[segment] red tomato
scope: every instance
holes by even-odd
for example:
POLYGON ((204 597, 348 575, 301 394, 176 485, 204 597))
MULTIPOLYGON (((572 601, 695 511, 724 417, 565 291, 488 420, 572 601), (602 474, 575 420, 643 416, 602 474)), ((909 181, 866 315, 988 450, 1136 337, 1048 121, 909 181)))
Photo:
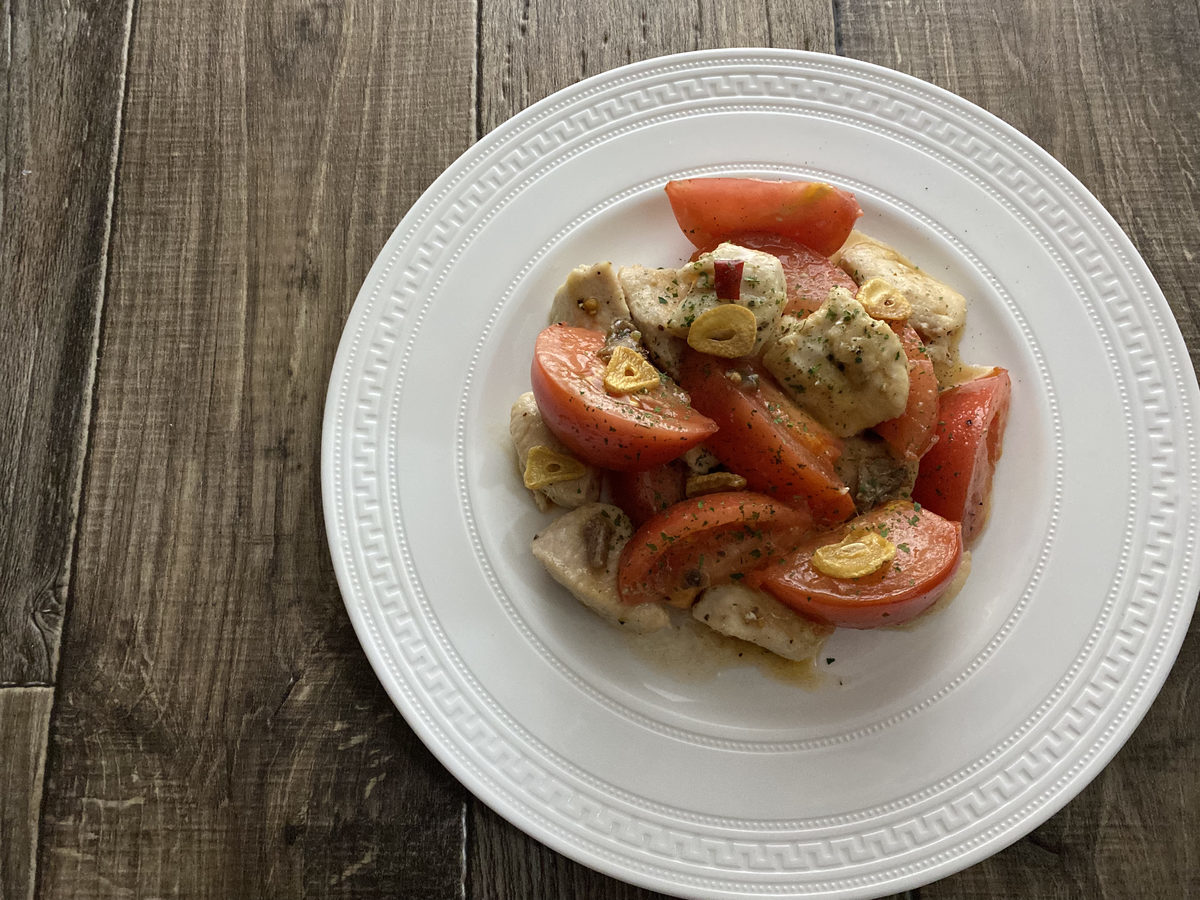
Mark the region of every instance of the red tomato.
POLYGON ((692 396, 693 405, 715 421, 720 428, 705 444, 730 470, 746 478, 749 487, 789 503, 806 505, 820 524, 840 522, 854 514, 853 499, 833 468, 842 451, 842 442, 793 403, 772 381, 768 374, 750 364, 732 362, 696 353, 685 356, 680 375, 681 382, 692 396))
POLYGON ((938 385, 932 362, 928 357, 917 333, 911 326, 905 325, 897 330, 908 359, 909 391, 906 407, 901 416, 876 425, 873 430, 886 442, 897 458, 912 461, 920 459, 938 440, 936 430, 939 412, 938 385))
POLYGON ((947 518, 962 522, 964 540, 969 543, 977 536, 986 521, 994 468, 1001 453, 1011 394, 1011 381, 1006 370, 996 367, 989 375, 950 388, 939 396, 940 409, 937 426, 937 443, 921 460, 913 497, 924 506, 947 518))
POLYGON ((909 501, 896 501, 851 520, 844 527, 809 538, 782 567, 776 567, 762 579, 761 587, 803 614, 826 624, 854 628, 867 628, 904 623, 924 611, 946 592, 961 561, 964 546, 959 524, 947 520, 909 501), (865 529, 877 532, 897 546, 895 558, 877 571, 858 578, 838 578, 820 572, 812 564, 813 553, 820 547, 839 542, 851 529, 865 529))
POLYGON ((740 232, 772 232, 793 239, 826 256, 840 249, 862 211, 852 194, 825 183, 794 181, 771 181, 743 178, 695 178, 668 182, 666 192, 678 224, 691 242, 698 247, 716 245, 724 236, 740 232))
POLYGON ((610 473, 609 482, 612 494, 612 502, 623 510, 637 527, 659 512, 686 498, 687 468, 678 461, 672 461, 643 471, 610 473))
POLYGON ((741 579, 748 571, 779 560, 801 542, 813 522, 807 511, 790 507, 762 494, 747 492, 722 492, 680 502, 642 524, 622 550, 618 571, 618 586, 622 601, 629 604, 665 600, 683 605, 689 604, 704 587, 741 579))
POLYGON ((687 394, 665 377, 656 388, 617 397, 608 393, 603 382, 606 362, 597 355, 604 345, 604 334, 556 323, 543 330, 537 338, 531 372, 531 385, 545 424, 569 448, 583 460, 606 469, 627 471, 651 468, 675 458, 701 442, 716 430, 717 425, 691 407, 687 394))
POLYGON ((825 300, 832 286, 843 286, 856 295, 858 287, 852 278, 828 259, 801 243, 781 235, 765 232, 743 232, 723 236, 712 243, 702 246, 692 256, 693 261, 705 252, 711 252, 719 244, 727 241, 740 246, 774 255, 780 260, 784 273, 787 292, 787 302, 783 313, 803 316, 816 310, 825 300))

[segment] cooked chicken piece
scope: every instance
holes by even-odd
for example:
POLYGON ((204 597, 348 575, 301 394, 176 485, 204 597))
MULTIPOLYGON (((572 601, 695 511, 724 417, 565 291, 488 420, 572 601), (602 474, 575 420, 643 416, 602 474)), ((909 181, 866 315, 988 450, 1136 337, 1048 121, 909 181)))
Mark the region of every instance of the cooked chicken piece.
POLYGON ((669 615, 661 605, 653 603, 626 605, 620 601, 617 578, 619 555, 634 531, 631 521, 618 507, 600 503, 591 503, 563 514, 532 540, 532 552, 554 579, 569 590, 579 601, 610 622, 638 633, 654 631, 669 624, 669 615))
POLYGON ((641 340, 655 365, 673 378, 677 378, 686 342, 670 333, 667 328, 672 312, 678 305, 683 290, 675 269, 656 269, 639 266, 625 266, 618 271, 618 280, 626 298, 631 318, 641 333, 641 340))
POLYGON ((860 285, 872 278, 883 278, 908 300, 913 311, 908 320, 925 342, 941 383, 943 371, 955 361, 957 344, 966 319, 966 301, 962 294, 921 271, 894 248, 854 231, 836 257, 838 264, 860 285))
POLYGON ((690 473, 694 475, 703 475, 712 472, 720 467, 720 460, 702 444, 687 450, 681 458, 687 466, 690 473))
POLYGON ((696 260, 678 269, 678 277, 681 287, 679 301, 672 311, 666 328, 677 336, 686 339, 693 323, 705 312, 727 302, 735 303, 748 309, 754 314, 757 334, 752 353, 760 352, 765 342, 773 338, 786 300, 786 285, 781 263, 778 258, 770 254, 741 247, 731 243, 723 243, 710 253, 703 254, 696 260), (743 267, 739 298, 731 301, 718 299, 714 272, 716 260, 742 261, 743 267))
MULTIPOLYGON (((518 396, 510 411, 510 435, 517 453, 519 470, 524 474, 529 460, 530 451, 539 446, 564 456, 573 456, 570 452, 550 431, 544 422, 531 391, 518 396)), ((583 475, 573 479, 552 483, 531 492, 539 509, 544 512, 552 505, 573 508, 597 500, 600 492, 601 474, 597 468, 580 461, 584 469, 583 475)))
POLYGON ((842 454, 836 465, 837 473, 849 489, 854 500, 857 511, 861 513, 894 499, 909 499, 917 476, 919 460, 905 461, 896 459, 882 439, 867 432, 861 435, 852 436, 844 439, 842 454))
POLYGON ((750 642, 782 657, 797 661, 810 659, 817 655, 834 628, 809 620, 768 594, 741 585, 729 584, 706 589, 691 610, 694 617, 722 634, 750 642))
POLYGON ((909 390, 907 358, 899 338, 886 323, 871 318, 845 287, 833 288, 824 304, 802 320, 787 316, 780 338, 768 345, 762 361, 789 395, 817 420, 842 438, 902 414, 905 408, 909 390))
POLYGON ((612 264, 608 261, 577 267, 569 273, 565 282, 557 289, 552 306, 550 321, 600 331, 607 331, 615 319, 629 317, 629 310, 624 293, 613 270, 612 264))

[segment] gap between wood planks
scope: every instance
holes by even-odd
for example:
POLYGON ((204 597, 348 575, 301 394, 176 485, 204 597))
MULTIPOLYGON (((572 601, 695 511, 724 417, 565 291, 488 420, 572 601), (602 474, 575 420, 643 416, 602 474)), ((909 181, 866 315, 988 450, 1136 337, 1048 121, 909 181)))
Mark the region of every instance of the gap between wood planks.
MULTIPOLYGON (((109 270, 112 253, 112 227, 116 203, 116 185, 123 135, 123 123, 127 99, 127 78, 130 58, 135 0, 126 0, 123 43, 116 91, 117 103, 108 167, 108 184, 101 242, 102 251, 97 286, 92 344, 89 348, 87 379, 84 389, 85 401, 81 429, 84 436, 84 446, 75 483, 72 487, 70 540, 64 566, 66 573, 66 601, 70 599, 74 585, 76 556, 78 551, 83 495, 88 473, 97 400, 96 392, 99 364, 99 352, 104 325, 104 312, 109 283, 109 270)), ((60 635, 65 632, 66 620, 70 613, 70 602, 64 602, 60 635)), ((52 681, 57 682, 57 653, 51 668, 52 681)))
POLYGON ((472 138, 472 144, 483 137, 483 94, 482 83, 483 61, 483 0, 475 0, 475 69, 473 83, 474 98, 472 98, 475 114, 472 138))
POLYGON ((842 5, 843 0, 831 0, 831 13, 834 43, 834 51, 837 56, 845 56, 842 23, 843 18, 842 5))
MULTIPOLYGON (((81 416, 79 432, 83 445, 70 493, 69 537, 63 565, 65 590, 58 646, 49 656, 50 682, 21 686, 35 691, 48 690, 49 697, 37 703, 30 715, 33 735, 38 735, 38 744, 32 751, 27 771, 33 775, 32 783, 26 782, 28 813, 37 817, 29 825, 27 897, 37 896, 40 890, 39 851, 45 801, 44 783, 50 728, 58 702, 57 677, 62 635, 65 631, 75 579, 75 562, 78 550, 83 498, 90 462, 101 341, 112 251, 112 226, 115 213, 118 173, 124 134, 123 122, 127 99, 127 84, 136 0, 126 0, 122 30, 123 36, 115 93, 116 107, 107 167, 107 184, 100 245, 100 258, 85 379, 82 389, 81 416)), ((6 34, 10 63, 14 10, 11 3, 8 7, 6 34)), ((8 797, 21 793, 21 785, 15 785, 4 793, 8 797)))

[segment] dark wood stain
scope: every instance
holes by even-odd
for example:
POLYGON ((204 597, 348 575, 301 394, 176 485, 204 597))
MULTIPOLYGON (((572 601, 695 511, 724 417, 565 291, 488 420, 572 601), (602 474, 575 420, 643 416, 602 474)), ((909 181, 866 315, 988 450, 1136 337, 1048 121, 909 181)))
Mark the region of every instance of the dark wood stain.
POLYGON ((404 9, 378 3, 226 2, 170 8, 148 3, 136 7, 89 468, 47 760, 38 865, 41 896, 167 895, 453 897, 463 884, 461 854, 429 851, 462 846, 464 793, 420 744, 379 688, 349 628, 325 547, 317 473, 325 384, 349 305, 380 245, 416 195, 465 147, 470 137, 473 51, 474 18, 451 1, 404 9), (399 88, 425 78, 443 87, 436 106, 399 88))
MULTIPOLYGON (((1195 150, 1200 134, 1193 88, 1200 76, 1200 61, 1182 36, 1200 33, 1197 6, 1161 2, 1043 3, 1033 0, 1007 4, 852 2, 842 1, 845 54, 890 66, 948 88, 1007 120, 1056 156, 1099 198, 1137 245, 1172 306, 1195 365, 1200 362, 1200 287, 1196 280, 1192 234, 1200 213, 1195 150)), ((1193 622, 1173 671, 1146 718, 1114 761, 1059 814, 1005 851, 921 891, 922 897, 970 898, 999 896, 1116 898, 1193 896, 1200 893, 1200 769, 1200 719, 1195 700, 1200 658, 1200 628, 1193 622)))
POLYGON ((0 566, 0 898, 24 898, 32 892, 45 755, 54 692, 49 687, 55 680, 76 528, 96 358, 94 350, 103 300, 122 78, 125 69, 126 3, 76 3, 4 3, 0 45, 0 292, 0 566))
MULTIPOLYGON (((346 620, 326 547, 320 507, 319 442, 326 379, 349 306, 377 251, 411 202, 474 138, 550 92, 620 64, 693 48, 764 45, 840 52, 914 74, 957 92, 1006 119, 1060 158, 1109 208, 1153 270, 1200 365, 1200 306, 1192 235, 1200 216, 1196 163, 1197 6, 1154 1, 968 4, 940 0, 644 0, 382 3, 365 0, 223 0, 192 4, 15 1, 4 5, 0 41, 0 525, 0 899, 112 896, 514 898, 648 898, 661 896, 600 875, 541 846, 471 798, 423 747, 380 689, 346 620)), ((1116 760, 1065 809, 1008 850, 906 897, 1162 897, 1200 895, 1200 721, 1196 708, 1200 626, 1194 623, 1160 697, 1116 760)))

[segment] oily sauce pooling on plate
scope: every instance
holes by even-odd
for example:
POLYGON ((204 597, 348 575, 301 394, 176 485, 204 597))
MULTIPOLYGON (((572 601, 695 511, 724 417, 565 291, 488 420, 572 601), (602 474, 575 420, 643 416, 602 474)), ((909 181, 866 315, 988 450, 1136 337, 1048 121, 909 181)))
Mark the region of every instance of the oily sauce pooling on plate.
POLYGON ((964 366, 956 351, 966 320, 966 298, 917 268, 897 250, 852 229, 861 211, 852 195, 828 184, 717 178, 669 182, 665 191, 681 228, 698 251, 678 269, 597 263, 572 269, 553 299, 549 325, 537 338, 530 369, 531 391, 515 400, 509 426, 525 485, 540 508, 560 514, 533 539, 533 555, 581 602, 617 626, 642 634, 666 628, 681 617, 793 661, 812 660, 835 627, 870 628, 908 623, 954 586, 964 552, 983 527, 1008 411, 1011 384, 1004 368, 964 366))

